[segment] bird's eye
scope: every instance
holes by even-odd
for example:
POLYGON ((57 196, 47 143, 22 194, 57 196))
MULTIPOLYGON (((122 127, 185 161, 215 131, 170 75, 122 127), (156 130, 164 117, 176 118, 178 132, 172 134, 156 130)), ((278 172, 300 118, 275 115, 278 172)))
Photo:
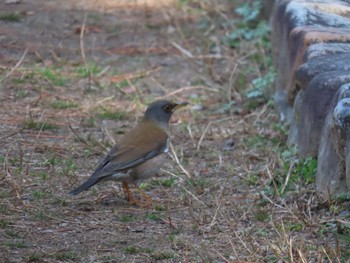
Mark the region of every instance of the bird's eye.
POLYGON ((172 108, 170 105, 166 105, 163 107, 164 111, 169 112, 171 112, 172 108))

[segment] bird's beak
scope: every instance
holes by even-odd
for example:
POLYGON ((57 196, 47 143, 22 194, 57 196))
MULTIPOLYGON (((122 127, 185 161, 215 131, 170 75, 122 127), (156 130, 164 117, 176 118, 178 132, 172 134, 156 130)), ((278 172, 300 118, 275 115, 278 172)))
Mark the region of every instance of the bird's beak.
POLYGON ((176 110, 189 104, 188 102, 179 102, 181 103, 176 103, 176 105, 174 107, 172 111, 174 112, 176 110))

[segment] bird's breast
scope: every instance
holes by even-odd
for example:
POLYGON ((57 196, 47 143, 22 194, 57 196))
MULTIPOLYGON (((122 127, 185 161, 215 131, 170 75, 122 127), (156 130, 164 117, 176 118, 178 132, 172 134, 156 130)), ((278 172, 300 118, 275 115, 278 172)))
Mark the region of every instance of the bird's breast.
POLYGON ((132 176, 135 182, 139 183, 139 182, 155 175, 164 164, 166 160, 168 154, 162 153, 151 159, 141 164, 134 168, 133 169, 133 174, 132 176))

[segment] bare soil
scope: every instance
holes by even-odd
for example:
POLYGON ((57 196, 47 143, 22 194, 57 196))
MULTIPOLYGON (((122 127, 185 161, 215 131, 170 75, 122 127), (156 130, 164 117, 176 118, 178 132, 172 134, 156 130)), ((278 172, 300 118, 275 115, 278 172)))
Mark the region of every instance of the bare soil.
POLYGON ((335 201, 324 202, 317 197, 313 184, 296 187, 283 196, 267 193, 276 189, 276 178, 282 178, 280 184, 288 183, 287 171, 281 158, 281 152, 285 147, 286 136, 271 103, 252 103, 245 99, 245 90, 251 88, 251 80, 264 74, 264 65, 254 60, 256 56, 270 56, 263 48, 249 41, 234 50, 223 41, 232 28, 233 10, 240 1, 149 1, 146 5, 133 1, 67 1, 24 0, 16 4, 0 3, 0 15, 15 14, 15 19, 0 19, 0 262, 337 262, 345 262, 349 254, 349 212, 347 207, 335 201), (149 102, 161 98, 188 101, 191 105, 173 116, 171 127, 172 152, 166 165, 159 175, 141 185, 153 200, 153 207, 133 207, 125 200, 119 183, 103 183, 77 196, 71 197, 67 193, 89 176, 105 153, 121 135, 135 125, 149 102))

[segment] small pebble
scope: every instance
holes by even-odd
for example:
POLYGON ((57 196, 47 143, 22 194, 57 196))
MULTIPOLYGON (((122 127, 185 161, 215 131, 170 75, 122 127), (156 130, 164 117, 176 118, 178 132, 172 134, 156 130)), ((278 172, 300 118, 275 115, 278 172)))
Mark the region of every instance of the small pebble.
POLYGON ((235 140, 232 138, 230 138, 226 140, 224 144, 223 150, 228 151, 233 149, 235 144, 235 140))

